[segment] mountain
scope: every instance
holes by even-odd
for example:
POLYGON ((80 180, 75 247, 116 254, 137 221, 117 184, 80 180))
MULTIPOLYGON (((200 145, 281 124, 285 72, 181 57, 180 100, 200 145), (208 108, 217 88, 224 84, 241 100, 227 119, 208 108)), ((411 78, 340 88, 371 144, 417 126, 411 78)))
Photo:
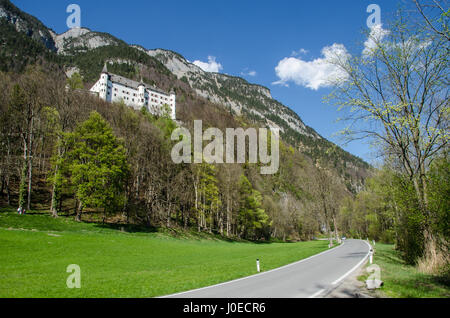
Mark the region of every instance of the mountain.
MULTIPOLYGON (((178 54, 167 50, 159 49, 154 50, 147 50, 146 53, 156 58, 162 63, 174 74, 180 79, 187 81, 192 88, 201 96, 205 97, 213 102, 229 108, 238 115, 246 115, 247 117, 274 127, 278 127, 285 133, 290 129, 300 134, 308 136, 316 139, 322 138, 313 130, 305 125, 298 115, 290 109, 272 98, 271 93, 269 89, 260 85, 252 84, 241 78, 218 73, 212 73, 206 72, 197 66, 188 62, 185 58, 178 54)), ((143 50, 141 47, 135 46, 137 48, 143 50)))
POLYGON ((45 45, 49 50, 56 51, 54 40, 52 35, 53 31, 49 30, 43 23, 36 18, 22 11, 15 6, 8 0, 0 0, 0 19, 4 19, 8 22, 12 24, 18 32, 24 33, 28 36, 37 41, 45 45))
POLYGON ((310 158, 313 163, 324 161, 335 169, 344 180, 348 190, 355 192, 360 189, 364 181, 369 165, 359 158, 354 156, 322 137, 313 129, 307 126, 296 113, 273 98, 269 89, 260 85, 253 84, 241 78, 223 74, 206 72, 197 66, 191 63, 178 53, 162 49, 147 49, 137 45, 131 45, 109 34, 92 31, 86 28, 73 29, 61 34, 57 34, 43 25, 39 20, 23 12, 7 0, 0 0, 0 17, 2 35, 0 39, 3 46, 10 49, 5 55, 0 54, 0 69, 8 70, 11 57, 33 61, 37 54, 47 60, 51 60, 61 66, 69 76, 78 71, 83 77, 87 87, 95 82, 105 62, 109 63, 109 71, 137 80, 141 78, 146 82, 167 90, 174 89, 177 93, 177 101, 180 111, 179 118, 184 121, 194 118, 202 112, 198 107, 207 103, 223 109, 233 116, 244 119, 252 124, 280 128, 282 139, 310 158), (17 52, 12 38, 22 38, 22 46, 34 46, 23 51, 17 52), (23 40, 24 36, 34 39, 30 44, 23 40), (14 36, 15 32, 21 35, 14 36))
POLYGON ((58 54, 65 55, 73 55, 91 50, 100 47, 104 46, 125 44, 125 42, 121 41, 110 35, 105 33, 94 32, 86 28, 75 28, 68 31, 62 34, 58 35, 52 32, 53 40, 58 54))
MULTIPOLYGON (((280 128, 285 135, 291 135, 296 133, 316 139, 323 138, 310 128, 306 126, 297 114, 287 107, 273 99, 269 89, 260 85, 252 84, 241 78, 218 73, 210 73, 187 61, 184 57, 177 53, 164 49, 147 50, 137 45, 130 46, 157 59, 173 74, 179 79, 189 84, 199 96, 203 97, 212 102, 227 108, 238 115, 243 115, 259 123, 263 123, 269 126, 280 128)), ((108 34, 91 31, 85 28, 70 30, 60 35, 53 35, 58 54, 72 56, 106 46, 118 46, 126 43, 108 34)), ((121 60, 120 64, 130 64, 130 60, 121 60)))

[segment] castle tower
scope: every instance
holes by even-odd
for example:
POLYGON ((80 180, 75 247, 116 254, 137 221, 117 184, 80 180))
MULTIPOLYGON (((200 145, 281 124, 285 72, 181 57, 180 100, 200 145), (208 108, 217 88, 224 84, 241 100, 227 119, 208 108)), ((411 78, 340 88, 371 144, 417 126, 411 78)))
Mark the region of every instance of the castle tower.
POLYGON ((141 77, 141 81, 138 87, 138 103, 137 103, 141 109, 144 105, 145 107, 145 85, 142 78, 141 77))
POLYGON ((102 71, 100 79, 100 88, 99 97, 104 100, 106 101, 107 99, 109 74, 108 72, 106 62, 105 64, 102 71))
POLYGON ((171 117, 172 120, 176 120, 176 96, 174 91, 172 90, 171 89, 170 95, 171 117))

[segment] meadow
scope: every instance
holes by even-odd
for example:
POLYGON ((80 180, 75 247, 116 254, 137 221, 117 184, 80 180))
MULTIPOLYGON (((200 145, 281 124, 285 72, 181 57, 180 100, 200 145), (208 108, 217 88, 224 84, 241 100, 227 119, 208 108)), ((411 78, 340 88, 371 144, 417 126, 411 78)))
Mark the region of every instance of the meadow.
POLYGON ((86 297, 107 298, 155 297, 198 288, 256 274, 256 258, 260 259, 262 272, 273 269, 308 257, 328 249, 327 241, 318 241, 291 243, 260 243, 225 240, 214 235, 198 234, 183 231, 151 230, 127 226, 114 226, 97 223, 78 223, 67 217, 54 218, 45 214, 18 215, 9 210, 0 210, 0 297, 20 298, 24 297, 39 298, 82 298, 86 297), (70 274, 65 271, 70 264, 79 265, 81 270, 81 289, 69 289, 65 283, 70 274))

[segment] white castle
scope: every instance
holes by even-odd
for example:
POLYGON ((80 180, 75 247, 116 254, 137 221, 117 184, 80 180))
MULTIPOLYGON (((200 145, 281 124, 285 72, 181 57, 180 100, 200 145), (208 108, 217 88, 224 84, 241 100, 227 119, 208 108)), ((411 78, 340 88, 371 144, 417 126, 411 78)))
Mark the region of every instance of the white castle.
POLYGON ((173 120, 176 120, 176 96, 172 90, 169 94, 153 86, 146 85, 143 81, 137 82, 115 74, 109 73, 105 64, 99 79, 90 90, 92 92, 98 94, 99 98, 109 102, 118 102, 123 101, 126 105, 138 110, 141 110, 143 106, 151 113, 157 115, 162 114, 163 110, 168 106, 170 110, 170 115, 173 120))

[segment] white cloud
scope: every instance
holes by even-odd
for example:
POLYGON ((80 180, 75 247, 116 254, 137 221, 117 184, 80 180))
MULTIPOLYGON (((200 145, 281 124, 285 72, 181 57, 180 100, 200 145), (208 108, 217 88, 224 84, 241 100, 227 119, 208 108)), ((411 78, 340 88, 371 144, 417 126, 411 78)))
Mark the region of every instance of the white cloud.
POLYGON ((245 68, 243 72, 240 73, 242 77, 243 76, 248 76, 255 77, 257 74, 257 72, 253 70, 249 70, 248 68, 245 68))
POLYGON ((288 57, 281 60, 275 70, 279 80, 273 83, 275 85, 281 85, 288 86, 287 83, 291 81, 300 86, 303 86, 315 90, 317 90, 322 87, 327 87, 331 85, 333 81, 338 80, 346 79, 346 74, 331 62, 337 58, 345 60, 349 58, 350 56, 343 44, 335 44, 325 47, 321 51, 322 57, 316 59, 311 61, 305 61, 297 57, 288 57))
POLYGON ((386 39, 389 35, 390 31, 382 28, 382 25, 379 24, 372 27, 368 38, 364 44, 364 48, 362 52, 362 56, 367 59, 373 56, 377 49, 382 46, 386 51, 397 49, 401 49, 410 53, 412 57, 418 50, 422 50, 427 48, 431 43, 431 41, 422 41, 413 37, 411 37, 401 42, 393 42, 386 39))
POLYGON ((193 64, 201 68, 203 71, 208 72, 213 72, 217 73, 223 70, 223 66, 220 63, 216 62, 216 57, 212 56, 208 56, 208 62, 204 62, 197 60, 192 63, 193 64))
POLYGON ((297 56, 305 54, 307 54, 309 51, 302 48, 297 51, 292 51, 291 56, 297 56))
POLYGON ((370 28, 370 30, 371 30, 368 38, 365 42, 364 45, 363 56, 368 56, 372 55, 379 45, 390 32, 387 30, 383 29, 381 24, 377 24, 370 28))

